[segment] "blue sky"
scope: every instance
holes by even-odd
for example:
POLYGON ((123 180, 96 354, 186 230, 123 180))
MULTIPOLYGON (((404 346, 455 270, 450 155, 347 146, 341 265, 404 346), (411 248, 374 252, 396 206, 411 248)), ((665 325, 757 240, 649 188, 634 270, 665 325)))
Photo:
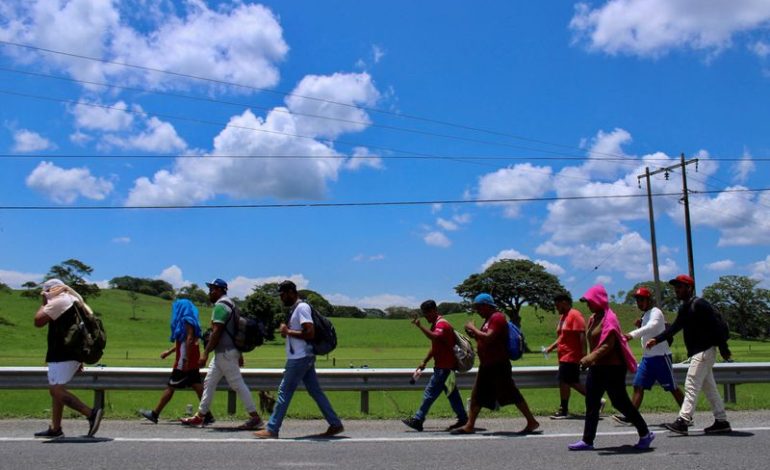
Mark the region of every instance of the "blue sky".
MULTIPOLYGON (((702 288, 726 274, 749 275, 770 286, 770 191, 743 191, 769 188, 770 112, 770 3, 753 1, 635 0, 580 2, 340 1, 270 2, 11 0, 0 5, 0 280, 12 286, 39 279, 57 262, 74 257, 94 267, 93 281, 102 283, 121 274, 166 279, 177 287, 222 276, 242 298, 255 284, 290 278, 338 303, 363 306, 416 305, 424 299, 457 300, 453 287, 498 258, 527 258, 541 263, 577 296, 597 281, 616 293, 652 276, 646 199, 617 196, 644 195, 636 175, 678 163, 680 153, 700 163, 688 167, 696 279, 702 288), (332 203, 330 207, 190 209, 127 209, 138 206, 282 205, 332 203), (332 204, 417 201, 423 204, 340 207, 332 204), (485 199, 534 199, 530 202, 478 204, 485 199), (17 210, 19 206, 53 207, 58 210, 17 210), (75 210, 71 207, 110 207, 103 210, 75 210)), ((672 195, 654 198, 661 277, 688 271, 682 207, 672 195)), ((670 194, 681 192, 681 172, 653 178, 653 193, 670 194)))

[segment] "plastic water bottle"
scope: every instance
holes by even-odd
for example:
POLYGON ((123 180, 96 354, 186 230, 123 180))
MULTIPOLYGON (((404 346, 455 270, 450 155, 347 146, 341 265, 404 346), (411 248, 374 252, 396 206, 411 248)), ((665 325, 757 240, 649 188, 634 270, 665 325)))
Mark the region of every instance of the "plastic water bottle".
POLYGON ((409 382, 410 384, 414 385, 421 375, 422 373, 422 369, 419 369, 419 368, 415 370, 409 382))
POLYGON ((548 359, 548 352, 546 347, 545 346, 541 346, 540 350, 546 360, 548 359))

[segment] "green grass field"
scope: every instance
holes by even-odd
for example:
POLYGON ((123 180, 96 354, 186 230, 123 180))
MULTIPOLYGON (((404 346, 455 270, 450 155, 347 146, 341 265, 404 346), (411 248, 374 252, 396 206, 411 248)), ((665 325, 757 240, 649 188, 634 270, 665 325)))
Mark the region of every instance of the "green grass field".
MULTIPOLYGON (((89 303, 102 316, 108 335, 108 346, 101 362, 107 366, 127 367, 131 366, 170 367, 172 359, 160 360, 159 353, 168 348, 170 302, 158 298, 140 295, 134 312, 126 291, 107 290, 89 303)), ((362 319, 336 318, 334 322, 340 344, 329 358, 319 358, 318 368, 342 368, 366 366, 372 368, 395 367, 415 367, 424 356, 430 344, 417 329, 406 320, 362 319)), ((32 320, 40 300, 21 297, 19 292, 0 293, 0 366, 43 366, 46 346, 46 329, 34 328, 32 320)), ((523 330, 533 353, 527 355, 514 366, 556 365, 555 354, 546 358, 538 351, 553 342, 557 317, 555 313, 539 311, 526 307, 523 312, 523 330)), ((370 417, 394 418, 409 414, 419 405, 424 383, 417 383, 414 392, 370 392, 370 417)), ((0 391, 0 398, 4 405, 0 410, 0 417, 47 416, 51 401, 46 391, 0 391)), ((138 407, 153 407, 160 392, 113 392, 107 394, 108 417, 133 417, 138 407)), ((245 355, 245 367, 281 368, 284 362, 284 341, 279 338, 245 355)), ((770 409, 770 384, 740 385, 737 390, 738 403, 728 406, 732 409, 770 409)), ((731 340, 731 346, 736 362, 770 362, 770 342, 731 340)), ((558 406, 558 391, 554 388, 540 390, 528 389, 523 392, 535 414, 548 414, 558 406)), ((347 418, 360 417, 358 392, 337 392, 329 394, 339 414, 347 418)), ((644 410, 675 411, 675 403, 669 395, 656 387, 645 396, 644 410)), ((291 417, 320 417, 316 407, 305 393, 297 394, 290 410, 291 417)), ((191 390, 177 393, 165 413, 169 417, 181 416, 187 403, 198 403, 191 390)), ((633 307, 619 305, 616 309, 625 331, 630 329, 638 314, 633 307)), ((457 312, 447 318, 457 327, 470 320, 479 321, 479 317, 457 312)), ((432 416, 451 416, 447 401, 439 399, 431 412, 432 416)), ((226 394, 222 393, 215 398, 214 412, 221 417, 225 416, 226 394)), ((683 360, 685 356, 683 340, 678 336, 673 347, 676 360, 683 360)), ((572 406, 577 413, 583 410, 582 397, 573 397, 572 406)), ((517 415, 515 407, 509 407, 497 413, 503 415, 517 415)), ((206 324, 210 314, 209 309, 201 308, 202 323, 206 324)), ((633 346, 637 356, 641 356, 641 345, 634 341, 633 346)), ((79 392, 85 400, 91 401, 91 392, 79 392)), ((239 410, 238 419, 244 416, 243 410, 239 410)))

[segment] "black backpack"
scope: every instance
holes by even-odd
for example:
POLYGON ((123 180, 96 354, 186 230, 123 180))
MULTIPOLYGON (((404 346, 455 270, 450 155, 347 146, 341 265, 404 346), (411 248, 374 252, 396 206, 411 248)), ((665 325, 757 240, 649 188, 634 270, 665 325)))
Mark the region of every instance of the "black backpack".
POLYGON ((337 336, 336 331, 331 321, 322 315, 308 303, 311 309, 311 313, 314 326, 314 338, 310 341, 315 355, 327 355, 337 347, 337 336))
POLYGON ((226 332, 231 338, 236 348, 242 352, 249 352, 262 345, 266 335, 266 329, 262 321, 250 316, 244 315, 234 303, 227 301, 222 301, 222 303, 231 309, 231 313, 226 322, 224 327, 226 332), (232 320, 234 324, 235 335, 231 333, 226 324, 232 320))
POLYGON ((95 364, 101 359, 106 345, 106 334, 101 319, 90 313, 78 302, 74 302, 72 308, 75 314, 75 322, 68 328, 64 338, 64 347, 70 351, 77 361, 89 364, 95 364))

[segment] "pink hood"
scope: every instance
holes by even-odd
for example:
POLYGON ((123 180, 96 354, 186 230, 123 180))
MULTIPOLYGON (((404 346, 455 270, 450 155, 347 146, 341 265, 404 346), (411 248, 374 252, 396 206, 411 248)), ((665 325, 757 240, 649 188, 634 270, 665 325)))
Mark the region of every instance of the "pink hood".
MULTIPOLYGON (((627 368, 631 372, 635 372, 637 368, 637 362, 623 334, 616 313, 609 307, 608 296, 606 290, 602 285, 595 285, 587 290, 582 299, 589 300, 604 310, 604 315, 599 343, 600 344, 604 342, 610 334, 614 333, 618 342, 620 345, 627 368)), ((594 319, 595 315, 589 319, 589 330, 593 325, 594 319)))

